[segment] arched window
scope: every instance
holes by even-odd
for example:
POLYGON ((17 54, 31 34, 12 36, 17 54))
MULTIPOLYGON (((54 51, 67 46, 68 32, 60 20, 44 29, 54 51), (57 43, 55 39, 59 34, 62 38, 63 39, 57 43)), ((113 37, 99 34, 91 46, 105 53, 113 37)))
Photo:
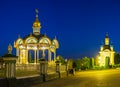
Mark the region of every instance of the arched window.
POLYGON ((20 44, 18 45, 23 44, 23 40, 21 38, 17 40, 16 43, 16 44, 20 44))
POLYGON ((39 40, 39 43, 42 43, 51 44, 51 41, 47 38, 43 38, 39 40))
POLYGON ((26 44, 32 44, 37 43, 37 39, 33 37, 29 37, 31 38, 27 38, 25 41, 26 44))

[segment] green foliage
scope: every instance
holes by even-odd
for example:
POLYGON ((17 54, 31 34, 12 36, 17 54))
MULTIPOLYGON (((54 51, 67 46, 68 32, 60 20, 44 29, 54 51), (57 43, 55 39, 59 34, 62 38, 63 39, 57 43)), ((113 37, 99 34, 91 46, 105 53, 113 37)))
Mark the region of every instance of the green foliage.
POLYGON ((77 70, 81 69, 81 59, 77 59, 75 62, 76 64, 76 68, 77 70))
POLYGON ((98 70, 102 70, 106 68, 103 66, 94 66, 95 67, 92 69, 98 70))
POLYGON ((92 64, 92 69, 94 67, 95 63, 95 59, 93 58, 91 58, 92 64))
POLYGON ((120 53, 115 53, 114 62, 116 64, 120 64, 120 53))
POLYGON ((119 68, 120 66, 120 64, 116 64, 111 67, 115 68, 119 68))
POLYGON ((76 65, 75 60, 72 65, 73 68, 76 68, 76 65))
POLYGON ((90 58, 85 57, 81 60, 83 60, 83 66, 87 69, 91 68, 90 67, 90 58))
POLYGON ((95 63, 94 62, 94 58, 89 58, 90 60, 90 68, 89 66, 90 69, 94 68, 95 63))
POLYGON ((58 59, 60 60, 62 65, 65 64, 65 59, 60 55, 58 55, 57 58, 58 59))
POLYGON ((76 67, 77 70, 82 69, 80 70, 93 69, 94 67, 94 58, 91 58, 85 57, 81 59, 79 58, 75 61, 76 67))

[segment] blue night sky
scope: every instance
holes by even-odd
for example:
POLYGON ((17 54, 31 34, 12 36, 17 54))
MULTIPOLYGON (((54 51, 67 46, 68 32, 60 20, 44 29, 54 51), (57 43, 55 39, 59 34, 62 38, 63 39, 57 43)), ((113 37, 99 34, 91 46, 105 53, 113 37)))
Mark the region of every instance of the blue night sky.
POLYGON ((7 52, 7 47, 10 42, 13 46, 14 39, 15 41, 18 37, 19 34, 22 37, 32 32, 32 25, 35 19, 35 9, 38 8, 39 12, 39 19, 41 23, 42 29, 41 28, 41 33, 46 33, 48 37, 52 38, 52 39, 56 36, 59 41, 60 45, 60 47, 57 51, 57 55, 61 55, 66 58, 81 58, 85 56, 91 57, 95 57, 97 54, 101 45, 104 41, 105 36, 107 32, 108 32, 110 39, 111 44, 114 46, 116 52, 120 52, 120 2, 115 0, 1 0, 0 3, 0 51, 0 55, 2 55, 7 52))

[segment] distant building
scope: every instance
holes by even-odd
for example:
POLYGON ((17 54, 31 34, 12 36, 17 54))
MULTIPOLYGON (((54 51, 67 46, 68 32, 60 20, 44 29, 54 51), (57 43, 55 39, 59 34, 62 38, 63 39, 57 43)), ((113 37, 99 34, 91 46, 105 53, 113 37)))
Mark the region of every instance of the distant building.
POLYGON ((27 64, 31 62, 27 61, 30 59, 28 58, 34 57, 31 59, 35 59, 33 61, 33 63, 37 64, 35 63, 38 63, 40 58, 46 58, 46 56, 49 63, 51 61, 52 53, 54 57, 54 61, 56 57, 56 49, 59 48, 59 44, 57 38, 56 40, 56 36, 53 40, 46 36, 48 35, 44 34, 41 34, 40 29, 41 31, 41 24, 38 17, 38 10, 36 10, 36 18, 34 22, 33 23, 33 27, 32 25, 33 31, 33 33, 27 35, 23 38, 19 37, 18 38, 14 43, 14 47, 16 48, 16 56, 18 56, 18 58, 17 63, 20 64, 27 64), (33 53, 31 54, 33 54, 32 56, 29 52, 31 49, 33 53))
POLYGON ((104 45, 100 47, 100 51, 98 56, 97 57, 97 62, 96 60, 97 64, 97 65, 102 66, 114 65, 114 56, 115 50, 114 52, 113 45, 112 47, 109 43, 109 40, 108 33, 105 38, 105 44, 104 45))

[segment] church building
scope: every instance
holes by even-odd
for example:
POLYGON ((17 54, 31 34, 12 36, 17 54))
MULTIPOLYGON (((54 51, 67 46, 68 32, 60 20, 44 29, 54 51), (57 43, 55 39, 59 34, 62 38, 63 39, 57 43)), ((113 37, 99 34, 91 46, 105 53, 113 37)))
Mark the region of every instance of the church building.
POLYGON ((105 42, 103 46, 100 47, 100 51, 98 56, 97 59, 97 65, 99 66, 103 66, 114 65, 114 56, 115 50, 114 52, 113 46, 111 46, 109 42, 110 42, 110 40, 108 36, 108 33, 105 38, 105 42))
POLYGON ((16 56, 18 56, 18 58, 17 63, 20 64, 26 64, 31 63, 31 59, 33 60, 32 63, 36 63, 34 64, 38 63, 40 58, 45 58, 49 63, 52 59, 52 57, 54 57, 53 60, 57 59, 56 58, 56 49, 60 48, 59 47, 59 44, 57 38, 56 40, 56 36, 54 39, 50 39, 46 34, 41 34, 41 24, 38 17, 38 10, 36 10, 36 18, 34 22, 33 23, 33 27, 32 25, 33 31, 33 32, 27 35, 23 38, 19 37, 18 38, 14 43, 14 47, 16 48, 16 56))

